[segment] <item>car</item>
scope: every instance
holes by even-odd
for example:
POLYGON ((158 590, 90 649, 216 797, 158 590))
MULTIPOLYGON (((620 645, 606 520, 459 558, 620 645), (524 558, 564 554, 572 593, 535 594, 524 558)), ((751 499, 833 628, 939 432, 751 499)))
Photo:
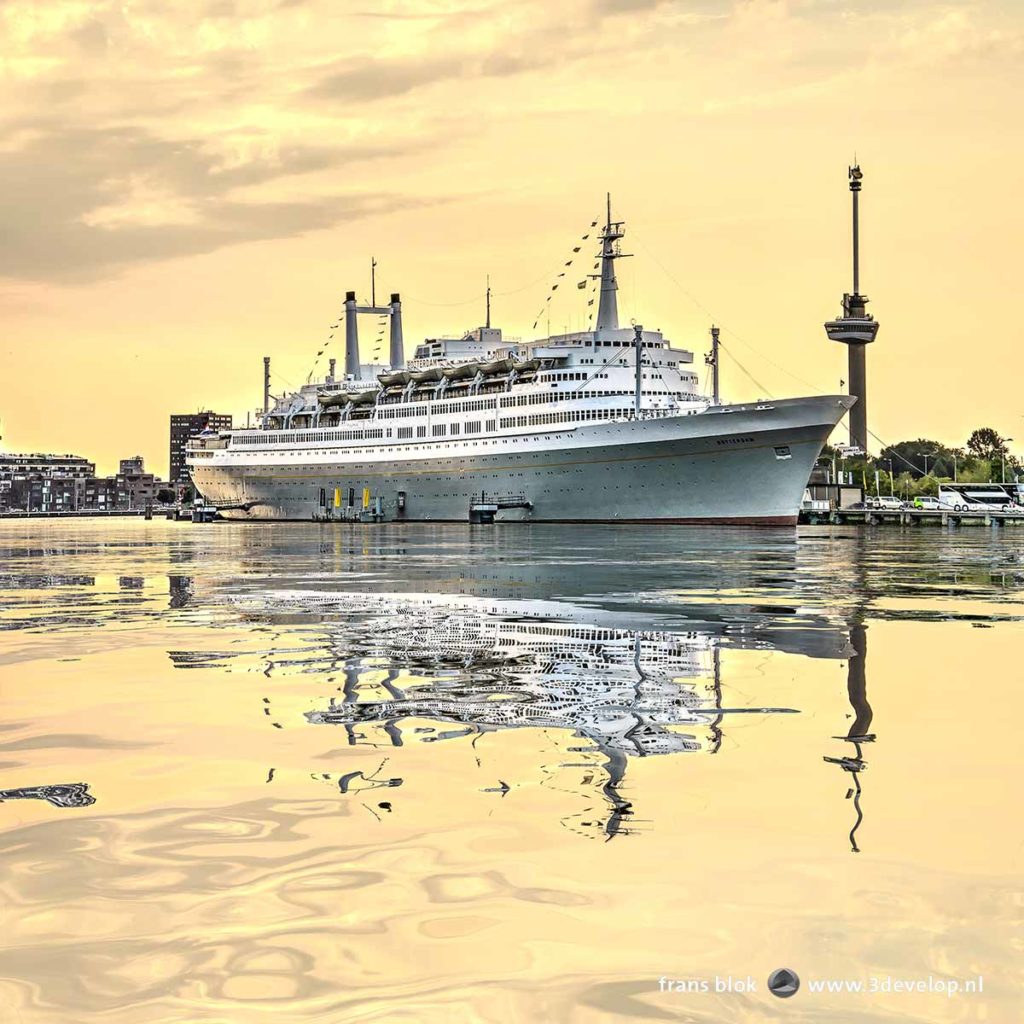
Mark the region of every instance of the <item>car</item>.
POLYGON ((904 504, 900 498, 893 496, 887 496, 882 495, 869 499, 870 507, 881 510, 899 510, 903 508, 904 504))
POLYGON ((919 510, 938 511, 954 511, 954 507, 941 501, 937 498, 933 496, 921 496, 914 498, 911 507, 919 510))

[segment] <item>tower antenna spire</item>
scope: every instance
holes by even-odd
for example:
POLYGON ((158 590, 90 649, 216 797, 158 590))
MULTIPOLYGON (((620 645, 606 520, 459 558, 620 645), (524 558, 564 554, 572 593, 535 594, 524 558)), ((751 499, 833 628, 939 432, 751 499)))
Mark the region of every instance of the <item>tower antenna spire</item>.
POLYGON ((375 271, 377 264, 375 258, 371 256, 371 306, 376 306, 375 291, 375 271))
POLYGON ((489 273, 486 279, 486 328, 490 329, 491 325, 491 291, 489 273))

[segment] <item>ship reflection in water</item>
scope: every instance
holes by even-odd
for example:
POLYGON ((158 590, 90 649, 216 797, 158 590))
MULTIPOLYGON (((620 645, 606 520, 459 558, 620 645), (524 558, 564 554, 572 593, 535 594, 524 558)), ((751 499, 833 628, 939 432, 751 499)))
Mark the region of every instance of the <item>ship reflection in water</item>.
MULTIPOLYGON (((723 707, 719 635, 693 630, 679 632, 627 629, 616 625, 621 615, 560 602, 501 600, 416 594, 376 595, 297 591, 266 594, 258 602, 264 612, 315 614, 335 651, 361 650, 360 658, 344 660, 343 698, 305 714, 310 724, 343 726, 349 746, 400 747, 409 739, 433 743, 517 728, 565 732, 583 743, 559 748, 565 753, 599 754, 597 763, 562 763, 558 769, 585 769, 578 781, 584 795, 598 793, 601 803, 563 818, 563 824, 582 834, 608 838, 637 829, 636 808, 621 793, 630 759, 662 755, 719 752, 728 716, 794 713, 791 707, 723 707), (453 725, 451 729, 423 728, 422 721, 453 725), (383 689, 388 699, 371 699, 383 689)), ((730 637, 734 645, 766 646, 754 633, 730 637)), ((196 662, 179 651, 175 664, 189 668, 196 662)))

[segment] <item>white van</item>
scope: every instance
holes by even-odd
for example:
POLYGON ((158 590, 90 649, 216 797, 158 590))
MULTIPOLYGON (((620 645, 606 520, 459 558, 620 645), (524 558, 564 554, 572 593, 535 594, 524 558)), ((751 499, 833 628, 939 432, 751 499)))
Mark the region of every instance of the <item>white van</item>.
POLYGON ((869 507, 881 510, 900 510, 903 506, 903 501, 898 497, 882 495, 866 499, 869 507))

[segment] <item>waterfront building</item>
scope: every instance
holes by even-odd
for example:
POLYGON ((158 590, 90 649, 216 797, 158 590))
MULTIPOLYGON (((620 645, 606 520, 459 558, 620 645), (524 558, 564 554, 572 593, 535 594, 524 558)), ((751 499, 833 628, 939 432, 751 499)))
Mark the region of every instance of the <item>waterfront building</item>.
POLYGON ((188 482, 188 472, 185 462, 185 447, 190 439, 197 436, 205 430, 231 430, 233 417, 229 414, 220 414, 208 410, 189 414, 171 414, 170 419, 169 444, 169 480, 172 485, 188 482))
POLYGON ((54 476, 36 476, 18 478, 12 481, 9 489, 6 493, 5 508, 11 510, 23 510, 29 512, 47 512, 72 511, 82 506, 83 489, 86 481, 81 478, 54 476))
POLYGON ((812 469, 805 494, 805 507, 828 510, 849 508, 863 502, 865 497, 865 491, 861 481, 855 481, 853 473, 842 471, 830 471, 830 467, 819 463, 812 469))
POLYGON ((82 508, 102 511, 117 508, 117 483, 115 477, 93 477, 85 481, 82 508))
POLYGON ((157 493, 165 486, 165 482, 156 478, 154 474, 145 472, 144 460, 142 456, 137 455, 130 458, 120 460, 118 473, 116 477, 116 504, 119 509, 137 509, 156 502, 157 493))
POLYGON ((0 453, 0 510, 17 509, 37 511, 69 510, 80 507, 84 482, 95 475, 95 464, 80 456, 68 454, 30 453, 0 453))
POLYGON ((95 475, 95 464, 80 456, 69 454, 29 453, 0 453, 0 481, 35 475, 50 476, 62 476, 83 478, 95 475))

